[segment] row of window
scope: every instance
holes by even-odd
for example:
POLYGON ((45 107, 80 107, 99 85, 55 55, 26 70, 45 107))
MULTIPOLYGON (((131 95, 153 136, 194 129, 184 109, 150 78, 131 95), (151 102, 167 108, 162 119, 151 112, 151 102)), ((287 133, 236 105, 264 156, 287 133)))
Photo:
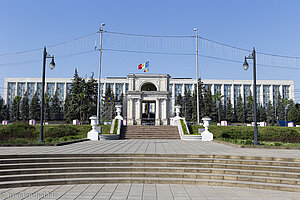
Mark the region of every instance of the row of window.
MULTIPOLYGON (((219 93, 224 95, 223 100, 225 105, 231 100, 231 96, 232 92, 231 90, 232 86, 233 85, 227 84, 224 85, 224 91, 223 93, 221 87, 223 86, 220 84, 214 84, 214 88, 213 89, 215 94, 219 93)), ((271 100, 270 96, 271 85, 263 85, 263 97, 262 95, 263 101, 263 106, 266 107, 267 103, 271 100)), ((236 105, 238 98, 241 94, 241 85, 234 85, 233 91, 234 93, 234 106, 236 105)), ((278 99, 278 97, 280 93, 280 86, 278 85, 273 85, 273 102, 276 106, 278 99)), ((244 85, 244 94, 243 99, 244 99, 247 104, 248 102, 249 98, 247 97, 252 96, 251 89, 251 85, 244 85)), ((175 102, 176 100, 178 95, 180 94, 184 97, 183 90, 183 84, 174 84, 175 90, 175 102)), ((289 91, 289 86, 282 86, 282 98, 290 98, 289 91)), ((257 97, 257 103, 260 107, 261 101, 260 97, 261 98, 260 94, 261 90, 261 86, 257 85, 256 89, 257 97)), ((192 91, 192 84, 186 84, 184 85, 185 89, 185 92, 190 91, 192 91)), ((212 85, 210 84, 204 84, 204 88, 206 91, 211 90, 212 85)), ((173 84, 169 84, 169 90, 172 94, 173 90, 173 84)), ((196 85, 194 85, 194 88, 196 88, 196 85)))

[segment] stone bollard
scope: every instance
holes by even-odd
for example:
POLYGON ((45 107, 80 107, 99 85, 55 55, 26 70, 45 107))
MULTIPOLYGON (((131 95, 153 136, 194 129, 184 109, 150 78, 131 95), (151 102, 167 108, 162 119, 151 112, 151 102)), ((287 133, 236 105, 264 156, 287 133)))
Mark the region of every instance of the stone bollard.
POLYGON ((123 120, 123 117, 121 115, 121 111, 122 105, 117 105, 115 106, 117 115, 115 118, 115 119, 119 119, 123 120))
POLYGON ((227 121, 221 121, 221 126, 227 126, 227 121))
POLYGON ((212 141, 213 139, 213 135, 210 131, 209 133, 208 127, 209 129, 209 122, 211 119, 212 118, 205 116, 207 117, 203 117, 202 119, 203 121, 203 125, 205 129, 203 133, 202 131, 202 141, 212 141))
POLYGON ((179 117, 181 106, 180 105, 176 105, 175 108, 176 117, 179 117))
POLYGON ((80 123, 78 119, 74 119, 76 120, 73 120, 73 125, 79 125, 80 123))
POLYGON ((91 121, 92 130, 88 132, 87 137, 88 139, 93 140, 99 140, 99 133, 96 128, 96 127, 98 123, 98 118, 95 116, 93 116, 89 118, 91 121))
POLYGON ((288 125, 288 127, 294 127, 294 123, 293 122, 289 122, 288 125))
POLYGON ((8 120, 3 120, 2 123, 2 125, 8 125, 8 120))
POLYGON ((36 125, 36 121, 33 119, 31 120, 29 120, 29 125, 36 125))

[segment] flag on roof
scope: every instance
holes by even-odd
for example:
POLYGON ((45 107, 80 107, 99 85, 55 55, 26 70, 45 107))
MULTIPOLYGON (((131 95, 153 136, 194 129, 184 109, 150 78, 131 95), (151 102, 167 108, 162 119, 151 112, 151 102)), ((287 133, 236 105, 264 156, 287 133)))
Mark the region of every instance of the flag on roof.
POLYGON ((139 64, 138 67, 138 69, 144 69, 144 72, 148 72, 149 70, 149 61, 146 62, 142 64, 139 64))

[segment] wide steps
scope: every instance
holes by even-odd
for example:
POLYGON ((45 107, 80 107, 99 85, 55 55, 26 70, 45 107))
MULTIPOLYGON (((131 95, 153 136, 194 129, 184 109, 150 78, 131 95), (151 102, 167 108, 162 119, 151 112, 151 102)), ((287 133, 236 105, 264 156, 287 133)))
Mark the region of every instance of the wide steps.
POLYGON ((0 188, 49 185, 66 184, 119 183, 168 183, 218 185, 259 188, 268 189, 275 189, 300 192, 300 159, 261 157, 250 157, 218 155, 167 154, 45 154, 43 155, 0 155, 0 188))
POLYGON ((174 126, 124 126, 122 127, 121 138, 124 139, 180 139, 178 128, 174 126))

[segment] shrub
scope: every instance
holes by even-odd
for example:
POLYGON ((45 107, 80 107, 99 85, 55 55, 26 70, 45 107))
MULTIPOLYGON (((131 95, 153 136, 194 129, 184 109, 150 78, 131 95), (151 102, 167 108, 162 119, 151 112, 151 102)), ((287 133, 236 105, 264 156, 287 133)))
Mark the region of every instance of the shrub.
POLYGON ((114 125, 113 134, 117 134, 118 127, 119 119, 116 119, 114 125))
POLYGON ((183 131, 183 134, 188 134, 188 131, 187 130, 183 119, 180 119, 180 123, 183 131))
POLYGON ((26 123, 16 123, 18 124, 14 124, 3 127, 0 130, 0 139, 1 143, 5 142, 6 141, 11 141, 16 139, 17 138, 23 138, 31 140, 37 138, 37 133, 36 128, 26 123))
POLYGON ((60 138, 66 136, 76 135, 79 131, 78 129, 71 125, 58 125, 56 126, 50 127, 45 130, 45 137, 56 138, 60 138))

